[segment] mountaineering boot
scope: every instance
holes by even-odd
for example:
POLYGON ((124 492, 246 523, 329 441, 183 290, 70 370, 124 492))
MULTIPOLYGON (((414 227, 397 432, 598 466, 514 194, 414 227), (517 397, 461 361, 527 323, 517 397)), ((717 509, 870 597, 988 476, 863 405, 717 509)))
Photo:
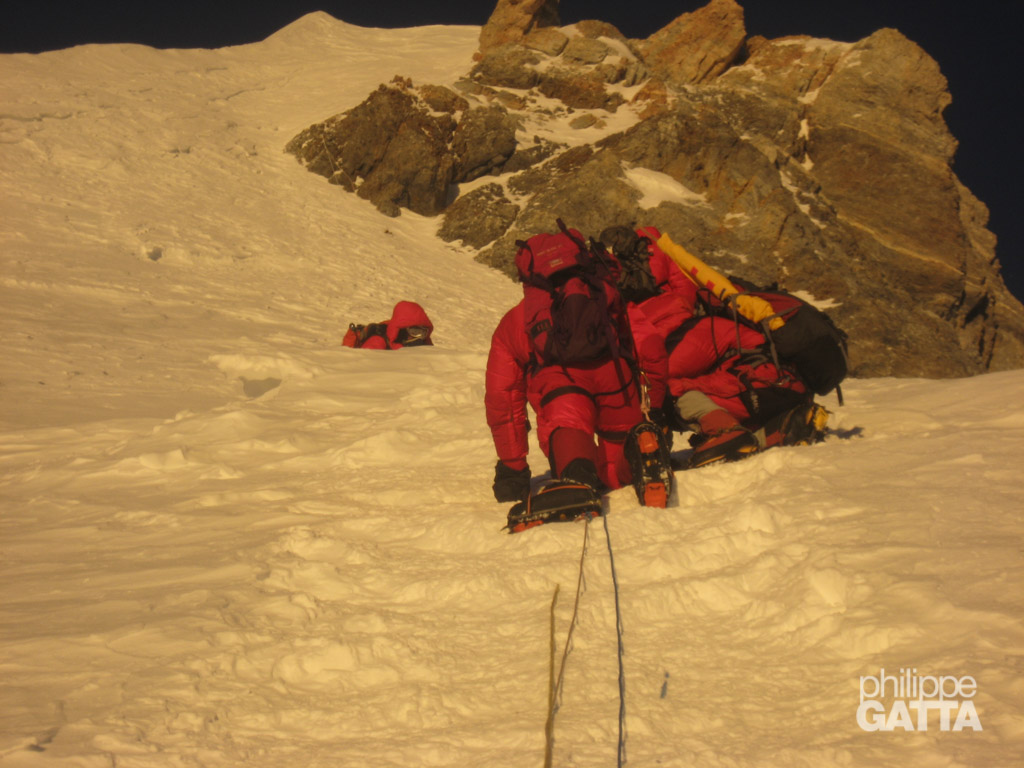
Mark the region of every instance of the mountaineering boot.
POLYGON ((668 447, 663 431, 655 424, 648 422, 642 422, 632 428, 625 442, 624 453, 632 474, 632 481, 639 503, 644 506, 665 508, 673 489, 674 479, 668 447))
POLYGON ((763 425, 765 448, 780 445, 786 446, 809 445, 823 440, 826 426, 830 412, 822 406, 810 400, 794 408, 770 419, 763 425))
POLYGON ((588 485, 575 481, 562 479, 550 481, 526 499, 512 506, 508 514, 506 527, 509 533, 517 533, 532 527, 553 522, 566 522, 597 517, 602 514, 603 509, 600 496, 588 485))
POLYGON ((558 475, 559 480, 586 485, 599 494, 606 490, 605 486, 600 479, 597 469, 593 461, 587 458, 575 458, 563 467, 558 475))
POLYGON ((804 409, 795 412, 783 441, 783 445, 804 445, 816 443, 824 439, 827 424, 830 413, 825 407, 811 401, 804 409))
POLYGON ((733 416, 723 409, 715 409, 699 418, 699 432, 696 436, 697 443, 688 463, 688 468, 695 468, 719 461, 735 461, 759 451, 759 444, 754 434, 742 426, 733 416))

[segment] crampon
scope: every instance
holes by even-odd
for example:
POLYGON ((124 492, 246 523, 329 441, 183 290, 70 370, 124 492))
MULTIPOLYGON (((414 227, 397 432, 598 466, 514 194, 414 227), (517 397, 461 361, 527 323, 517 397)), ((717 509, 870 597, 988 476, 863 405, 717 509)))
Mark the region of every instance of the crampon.
POLYGON ((552 522, 568 522, 600 516, 603 512, 601 499, 590 486, 572 481, 555 480, 548 483, 524 500, 513 505, 508 514, 506 529, 511 533, 517 533, 533 527, 552 522))

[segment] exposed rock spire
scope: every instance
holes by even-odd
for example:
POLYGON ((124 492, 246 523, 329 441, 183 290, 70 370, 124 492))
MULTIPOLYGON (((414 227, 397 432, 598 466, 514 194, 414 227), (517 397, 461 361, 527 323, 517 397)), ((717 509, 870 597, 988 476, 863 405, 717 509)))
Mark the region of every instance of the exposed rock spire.
POLYGON ((496 7, 481 31, 480 40, 480 54, 504 44, 521 42, 526 35, 537 28, 560 25, 558 10, 558 0, 498 0, 496 7))
POLYGON ((734 63, 742 51, 746 36, 742 7, 733 0, 712 0, 707 6, 682 15, 640 43, 640 51, 647 66, 655 75, 674 85, 684 85, 704 82, 717 76, 734 63))

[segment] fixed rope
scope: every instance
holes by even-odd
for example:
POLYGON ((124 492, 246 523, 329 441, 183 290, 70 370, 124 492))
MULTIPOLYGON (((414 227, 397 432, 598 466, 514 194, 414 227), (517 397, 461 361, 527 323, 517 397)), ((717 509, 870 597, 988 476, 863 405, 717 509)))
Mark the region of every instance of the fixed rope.
POLYGON ((609 557, 614 594, 616 621, 618 668, 619 702, 618 742, 617 749, 617 768, 622 768, 626 761, 625 738, 625 692, 624 659, 624 642, 623 637, 624 631, 620 608, 619 587, 615 566, 610 534, 607 521, 606 514, 603 519, 609 557))
POLYGON ((589 528, 590 518, 586 518, 584 525, 584 536, 580 559, 576 594, 572 617, 562 655, 557 677, 553 676, 554 666, 555 640, 555 610, 559 589, 557 585, 552 601, 551 610, 551 684, 549 692, 549 709, 545 729, 546 739, 544 767, 548 768, 552 767, 554 740, 554 721, 561 704, 565 670, 567 659, 571 650, 573 633, 578 621, 578 615, 581 596, 585 589, 584 564, 589 545, 589 528))
MULTIPOLYGON (((589 517, 584 522, 584 533, 573 612, 556 677, 554 660, 556 651, 555 632, 555 615, 559 589, 556 584, 550 610, 550 641, 549 698, 548 714, 545 726, 546 741, 544 767, 551 768, 553 759, 555 718, 561 706, 566 663, 572 648, 573 633, 577 624, 581 597, 586 588, 584 572, 585 561, 589 546, 589 517)), ((626 757, 624 647, 624 632, 620 604, 619 587, 606 514, 602 515, 614 590, 617 644, 619 703, 618 724, 617 767, 624 768, 626 757)))

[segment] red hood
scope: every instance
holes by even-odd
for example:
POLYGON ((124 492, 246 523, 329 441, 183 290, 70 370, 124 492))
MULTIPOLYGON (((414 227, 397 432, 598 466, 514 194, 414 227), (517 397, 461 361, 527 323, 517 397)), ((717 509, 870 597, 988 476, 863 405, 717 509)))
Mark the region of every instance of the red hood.
POLYGON ((409 301, 401 301, 396 304, 390 321, 389 326, 401 327, 416 326, 426 326, 432 330, 433 326, 425 311, 419 304, 409 301))
POLYGON ((419 304, 409 301, 400 301, 395 305, 392 316, 388 324, 388 336, 391 342, 395 342, 401 329, 413 326, 419 326, 426 327, 432 333, 433 325, 425 311, 419 304))

